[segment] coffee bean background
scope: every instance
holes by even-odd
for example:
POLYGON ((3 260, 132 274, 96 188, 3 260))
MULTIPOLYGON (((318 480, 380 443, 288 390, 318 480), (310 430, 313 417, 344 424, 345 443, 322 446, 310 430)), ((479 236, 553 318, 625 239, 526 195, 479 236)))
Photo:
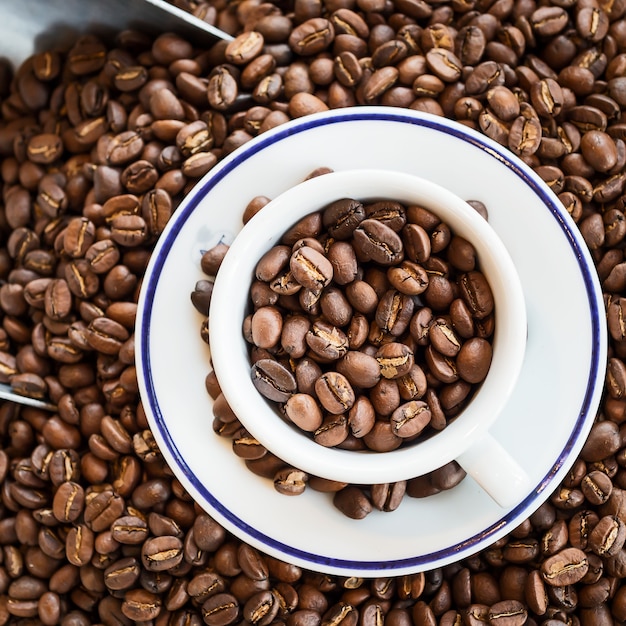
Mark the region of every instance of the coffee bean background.
MULTIPOLYGON (((70 50, 41 52, 16 69, 0 63, 0 311, 0 379, 31 395, 49 395, 60 409, 54 415, 4 402, 0 407, 0 624, 83 626, 89 624, 351 626, 497 626, 600 626, 626 623, 626 436, 625 223, 626 103, 626 3, 622 0, 440 0, 297 0, 273 3, 250 0, 216 2, 181 2, 177 4, 234 35, 236 40, 200 50, 170 33, 153 40, 138 32, 123 31, 110 43, 79 35, 70 50), (486 134, 526 160, 557 193, 580 228, 594 258, 605 295, 610 344, 606 391, 596 423, 573 469, 539 510, 494 545, 463 561, 422 574, 365 580, 316 574, 266 556, 234 538, 197 507, 162 460, 140 404, 134 367, 133 334, 138 289, 154 243, 183 196, 218 160, 254 136, 290 119, 325 109, 363 104, 409 107, 453 118, 486 134)), ((444 471, 421 484, 424 493, 448 482, 444 471)), ((382 503, 393 501, 393 485, 375 495, 382 503)), ((352 508, 369 504, 343 495, 352 508)))

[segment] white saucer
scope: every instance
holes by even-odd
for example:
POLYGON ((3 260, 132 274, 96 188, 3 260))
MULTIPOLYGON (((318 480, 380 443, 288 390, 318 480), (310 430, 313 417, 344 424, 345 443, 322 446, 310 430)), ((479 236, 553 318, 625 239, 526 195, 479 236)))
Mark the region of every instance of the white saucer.
POLYGON ((515 528, 548 497, 576 459, 596 415, 604 380, 607 344, 603 303, 595 269, 579 231, 552 192, 529 168, 496 143, 449 120, 403 109, 361 107, 302 118, 260 136, 223 160, 198 184, 176 212, 159 241, 143 282, 137 326, 137 362, 142 399, 151 427, 168 464, 195 500, 236 536, 267 553, 312 570, 348 576, 398 575, 433 568, 471 555, 515 528), (362 521, 350 520, 335 510, 328 496, 308 490, 304 495, 292 498, 275 493, 271 482, 253 475, 233 453, 229 443, 212 432, 212 403, 203 385, 209 367, 209 351, 199 337, 201 318, 189 301, 195 282, 203 277, 198 264, 202 252, 221 240, 229 243, 241 227, 241 214, 248 201, 256 195, 274 196, 302 180, 321 165, 334 169, 385 168, 409 172, 436 182, 467 200, 482 200, 488 208, 490 222, 505 243, 517 267, 524 290, 528 316, 528 346, 522 374, 509 405, 490 431, 530 475, 534 489, 511 509, 501 509, 469 477, 452 490, 424 499, 406 498, 394 513, 374 512, 362 521))

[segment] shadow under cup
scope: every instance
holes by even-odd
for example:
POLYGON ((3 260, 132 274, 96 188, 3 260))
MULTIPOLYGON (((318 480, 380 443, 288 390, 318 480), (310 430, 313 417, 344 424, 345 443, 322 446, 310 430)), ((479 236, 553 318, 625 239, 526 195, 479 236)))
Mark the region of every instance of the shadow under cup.
POLYGON ((247 223, 234 240, 219 270, 212 295, 209 328, 213 366, 226 400, 246 430, 274 455, 309 474, 332 480, 357 484, 391 483, 426 474, 455 459, 501 507, 510 507, 528 489, 528 477, 509 453, 489 433, 513 390, 522 366, 526 344, 526 309, 521 284, 512 260, 504 245, 492 228, 475 210, 453 193, 433 183, 405 173, 381 170, 350 170, 327 174, 301 183, 275 198, 247 223), (263 254, 277 243, 289 226, 308 214, 321 209, 335 200, 348 197, 364 200, 391 199, 407 204, 419 204, 437 214, 454 232, 474 244, 481 270, 487 278, 493 292, 496 315, 492 362, 488 374, 467 405, 441 432, 389 452, 359 452, 323 447, 283 419, 278 410, 255 389, 250 376, 249 346, 243 337, 242 324, 249 310, 249 289, 256 264, 263 254))

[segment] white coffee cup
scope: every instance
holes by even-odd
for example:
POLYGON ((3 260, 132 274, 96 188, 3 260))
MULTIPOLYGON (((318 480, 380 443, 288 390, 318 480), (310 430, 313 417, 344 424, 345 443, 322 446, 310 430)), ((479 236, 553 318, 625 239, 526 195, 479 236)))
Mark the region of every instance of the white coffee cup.
POLYGON ((327 174, 306 181, 286 191, 269 203, 243 227, 232 244, 219 270, 212 294, 209 324, 211 355, 215 372, 226 400, 246 430, 271 452, 286 462, 312 475, 353 484, 374 484, 394 482, 426 474, 454 460, 501 506, 507 508, 522 500, 530 487, 528 477, 514 458, 514 451, 507 450, 489 433, 513 391, 523 363, 527 336, 526 308, 521 284, 512 260, 501 240, 488 222, 463 200, 441 186, 409 174, 384 170, 351 170, 327 174), (437 214, 455 233, 471 242, 476 250, 479 265, 493 292, 496 312, 492 362, 487 376, 467 406, 441 431, 426 439, 389 452, 352 451, 323 447, 281 417, 277 408, 265 399, 252 384, 249 347, 243 336, 243 322, 250 309, 249 291, 256 264, 263 254, 278 242, 288 228, 303 217, 338 199, 347 197, 363 200, 392 199, 407 204, 419 204, 437 214))

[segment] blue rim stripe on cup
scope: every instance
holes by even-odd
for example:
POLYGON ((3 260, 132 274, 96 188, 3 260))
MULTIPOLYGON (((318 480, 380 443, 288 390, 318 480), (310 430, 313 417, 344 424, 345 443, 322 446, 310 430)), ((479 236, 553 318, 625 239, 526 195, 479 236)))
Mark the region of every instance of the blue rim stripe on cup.
POLYGON ((146 402, 157 426, 161 437, 173 459, 192 485, 223 519, 266 548, 282 554, 288 561, 290 557, 315 565, 365 571, 396 570, 427 565, 448 558, 458 559, 516 519, 540 497, 547 498, 546 490, 573 450, 589 420, 599 401, 600 388, 595 382, 604 363, 605 347, 602 341, 605 331, 600 305, 602 296, 598 289, 594 271, 588 262, 589 258, 584 241, 558 201, 545 191, 545 183, 514 155, 491 140, 477 133, 431 115, 392 109, 361 107, 348 111, 337 110, 329 114, 317 114, 279 126, 270 135, 261 135, 243 146, 216 166, 205 183, 194 188, 194 196, 174 214, 172 226, 166 230, 155 251, 150 282, 145 286, 145 304, 142 317, 141 358, 144 365, 144 382, 148 396, 146 402), (472 145, 499 161, 523 181, 542 200, 566 237, 578 263, 585 286, 589 305, 592 328, 591 362, 588 383, 578 416, 567 443, 550 470, 521 503, 487 528, 464 541, 441 550, 390 561, 357 561, 323 556, 295 548, 266 535, 248 524, 219 502, 201 481, 192 472, 170 436, 158 402, 150 369, 149 332, 153 301, 159 277, 179 231, 206 194, 242 163, 269 146, 286 138, 321 126, 352 121, 386 121, 416 125, 447 134, 472 145))

